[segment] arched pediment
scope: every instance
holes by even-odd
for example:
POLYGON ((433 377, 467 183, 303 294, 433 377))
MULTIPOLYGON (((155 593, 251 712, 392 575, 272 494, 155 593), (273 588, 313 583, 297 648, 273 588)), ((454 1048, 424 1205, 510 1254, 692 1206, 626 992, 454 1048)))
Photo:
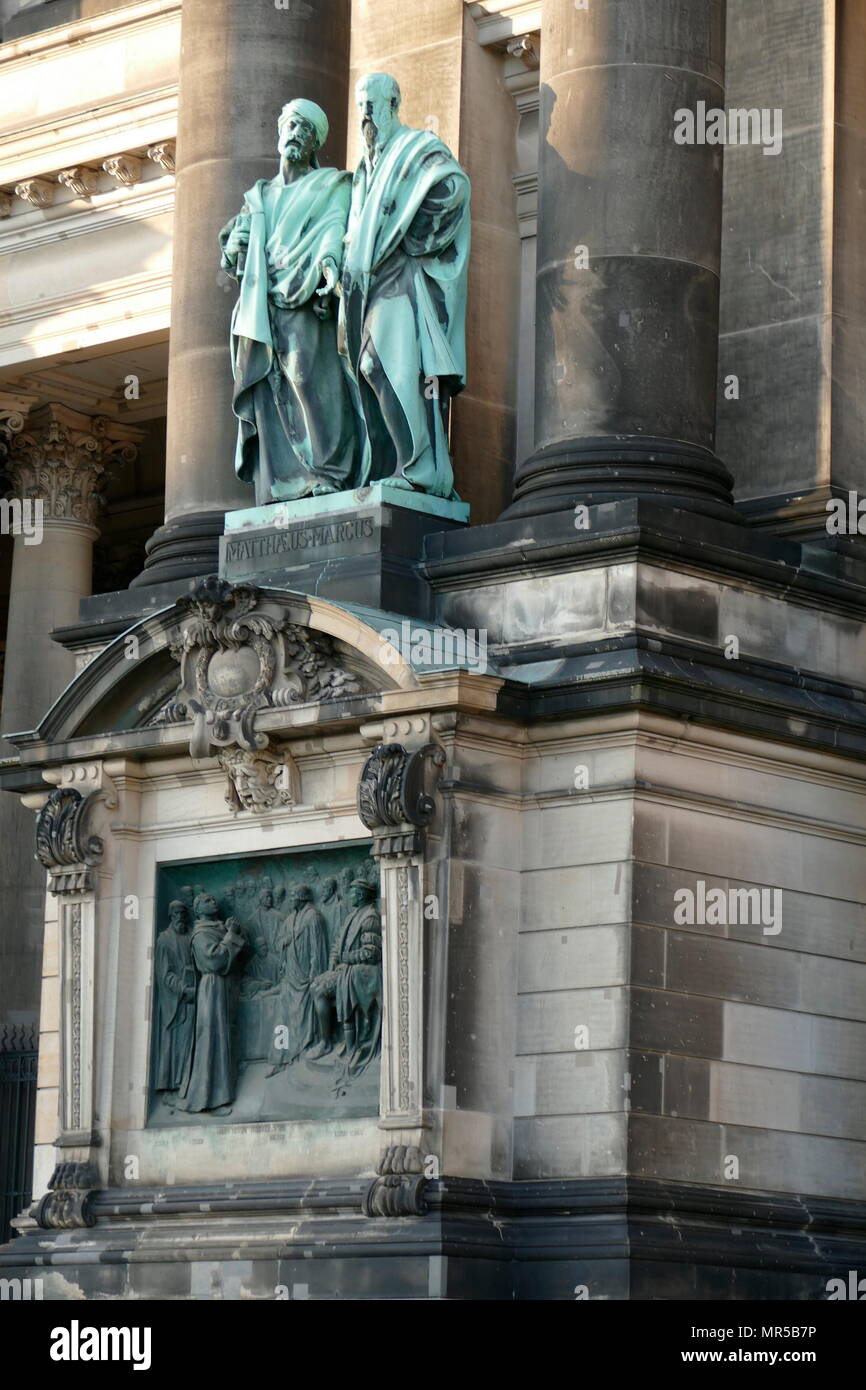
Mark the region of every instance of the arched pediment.
POLYGON ((106 646, 69 684, 38 726, 37 739, 54 744, 77 738, 131 731, 184 726, 187 739, 190 725, 200 725, 199 743, 222 718, 241 731, 251 729, 256 714, 306 705, 358 701, 387 690, 417 687, 417 679, 410 665, 369 620, 335 603, 288 591, 227 582, 211 575, 169 607, 140 620, 106 646))

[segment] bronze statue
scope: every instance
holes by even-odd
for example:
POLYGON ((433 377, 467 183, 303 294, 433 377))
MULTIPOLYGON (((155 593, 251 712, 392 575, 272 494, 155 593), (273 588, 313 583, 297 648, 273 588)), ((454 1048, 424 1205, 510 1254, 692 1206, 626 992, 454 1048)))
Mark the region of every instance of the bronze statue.
POLYGON ((327 931, 324 919, 313 903, 311 889, 308 884, 299 884, 292 891, 292 911, 285 921, 280 941, 280 1001, 274 1015, 277 1025, 282 1024, 288 1034, 288 1047, 278 1047, 276 1035, 271 1050, 271 1068, 267 1076, 272 1076, 313 1048, 318 1038, 317 1014, 311 992, 312 981, 326 969, 328 956, 327 931))
POLYGON ((224 922, 220 919, 218 905, 213 895, 204 892, 197 894, 194 905, 195 919, 191 940, 192 958, 199 976, 195 1001, 194 1037, 185 1076, 179 1089, 177 1108, 188 1111, 214 1111, 225 1113, 233 1098, 235 1081, 231 1042, 232 1024, 228 979, 247 941, 237 919, 231 916, 224 922))
POLYGON ((379 1052, 381 1040, 382 982, 382 942, 381 919, 376 907, 376 888, 364 878, 354 878, 349 890, 349 904, 352 909, 331 952, 328 971, 314 981, 312 991, 322 1041, 310 1056, 320 1055, 334 1045, 333 1019, 341 1026, 342 1038, 337 1049, 345 1057, 345 1071, 348 1076, 358 1076, 379 1052))
POLYGON ((156 990, 156 1020, 155 1091, 172 1092, 179 1088, 183 1080, 192 1042, 197 978, 193 965, 189 932, 190 919, 188 910, 183 901, 175 900, 169 904, 169 925, 159 934, 156 944, 155 972, 156 990))
POLYGON ((340 491, 352 486, 357 454, 355 422, 336 343, 336 323, 329 304, 337 285, 350 199, 350 175, 344 171, 319 167, 315 154, 328 136, 328 117, 314 102, 298 99, 284 107, 278 122, 280 168, 273 180, 259 180, 246 194, 242 211, 221 231, 222 268, 239 281, 240 293, 233 315, 231 345, 235 385, 233 407, 239 423, 235 468, 242 480, 255 482, 257 505, 340 491))

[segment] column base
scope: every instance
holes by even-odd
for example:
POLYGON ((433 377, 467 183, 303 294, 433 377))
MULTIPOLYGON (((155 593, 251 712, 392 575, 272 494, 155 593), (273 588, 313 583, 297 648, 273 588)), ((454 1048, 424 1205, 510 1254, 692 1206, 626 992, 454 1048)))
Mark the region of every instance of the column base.
POLYGON ((146 545, 147 557, 143 571, 132 581, 130 588, 156 585, 161 583, 203 577, 218 570, 220 541, 223 533, 225 513, 220 510, 185 514, 169 520, 155 532, 146 545))
POLYGON ((518 468, 513 502, 502 515, 503 520, 569 510, 580 504, 589 506, 632 498, 645 498, 738 524, 742 521, 733 505, 732 478, 724 464, 708 449, 671 438, 624 436, 587 437, 554 444, 538 450, 518 468))

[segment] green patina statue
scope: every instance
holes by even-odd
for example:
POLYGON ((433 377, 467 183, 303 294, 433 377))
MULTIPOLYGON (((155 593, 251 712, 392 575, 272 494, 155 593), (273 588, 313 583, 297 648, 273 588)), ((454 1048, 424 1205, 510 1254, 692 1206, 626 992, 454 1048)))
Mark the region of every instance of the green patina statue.
POLYGON ((348 172, 318 167, 316 153, 328 135, 327 115, 313 101, 295 100, 282 109, 278 123, 280 170, 272 180, 260 180, 246 194, 241 212, 221 231, 222 266, 241 286, 232 319, 231 350, 235 385, 233 407, 239 423, 235 465, 239 477, 256 485, 256 503, 262 504, 336 492, 353 486, 356 474, 356 427, 337 347, 331 299, 338 282, 351 190, 348 172))
POLYGON ((356 85, 365 153, 355 174, 317 167, 316 153, 328 135, 327 116, 315 103, 301 99, 289 103, 278 118, 280 173, 248 190, 241 213, 221 231, 222 267, 238 281, 240 290, 232 321, 233 407, 239 422, 235 469, 243 480, 255 483, 257 505, 334 493, 387 480, 393 486, 456 501, 448 440, 449 402, 465 385, 465 311, 470 232, 470 180, 434 132, 414 130, 399 123, 400 89, 393 76, 372 73, 356 85), (339 298, 338 323, 331 306, 339 298))
POLYGON ((361 425, 361 485, 387 479, 393 485, 456 500, 446 427, 449 399, 465 386, 465 323, 470 230, 468 177, 434 132, 414 130, 399 123, 400 89, 394 77, 378 73, 362 77, 355 88, 365 152, 353 179, 352 200, 341 278, 340 349, 347 361, 353 400, 361 425))

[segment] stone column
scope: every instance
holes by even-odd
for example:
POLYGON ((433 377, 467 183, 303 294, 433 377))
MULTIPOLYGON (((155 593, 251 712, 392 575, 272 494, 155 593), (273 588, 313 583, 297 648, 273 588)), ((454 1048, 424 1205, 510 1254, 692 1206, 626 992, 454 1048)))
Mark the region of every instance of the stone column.
MULTIPOLYGON (((5 437, 3 469, 11 495, 4 501, 4 528, 14 533, 14 542, 0 729, 5 734, 33 728, 75 674, 75 657, 51 639, 51 629, 76 623, 80 599, 91 592, 92 556, 102 492, 110 466, 132 461, 143 431, 51 403, 31 413, 25 422, 18 413, 5 437)), ((0 841, 6 850, 0 862, 0 920, 11 925, 0 944, 0 1020, 23 1014, 38 1018, 45 875, 33 858, 32 818, 12 794, 0 797, 0 841)), ((15 750, 6 744, 7 757, 15 750)), ((5 413, 0 399, 0 419, 5 413)))
POLYGON ((258 178, 274 176, 278 164, 276 123, 280 108, 299 95, 317 102, 328 114, 332 131, 320 162, 336 165, 343 163, 348 102, 349 0, 298 1, 284 7, 245 0, 183 0, 171 338, 169 365, 165 524, 149 542, 145 571, 133 582, 138 586, 216 572, 225 511, 254 503, 251 489, 237 480, 233 470, 236 424, 231 408, 232 385, 229 352, 230 317, 236 294, 234 282, 219 271, 218 232, 239 209, 245 192, 258 178))
POLYGON ((649 0, 611 0, 579 9, 571 0, 544 0, 542 26, 534 452, 518 469, 514 501, 505 516, 533 515, 640 495, 733 520, 728 472, 714 455, 722 179, 722 146, 676 143, 677 111, 724 108, 725 0, 649 0))
POLYGON ((74 658, 50 638, 51 630, 77 622, 79 599, 91 593, 93 544, 99 533, 96 525, 109 466, 133 461, 143 431, 99 417, 91 417, 59 404, 49 404, 30 414, 25 426, 13 436, 4 469, 12 491, 6 506, 15 535, 7 632, 7 653, 3 689, 2 726, 4 733, 32 727, 74 675, 74 658))

